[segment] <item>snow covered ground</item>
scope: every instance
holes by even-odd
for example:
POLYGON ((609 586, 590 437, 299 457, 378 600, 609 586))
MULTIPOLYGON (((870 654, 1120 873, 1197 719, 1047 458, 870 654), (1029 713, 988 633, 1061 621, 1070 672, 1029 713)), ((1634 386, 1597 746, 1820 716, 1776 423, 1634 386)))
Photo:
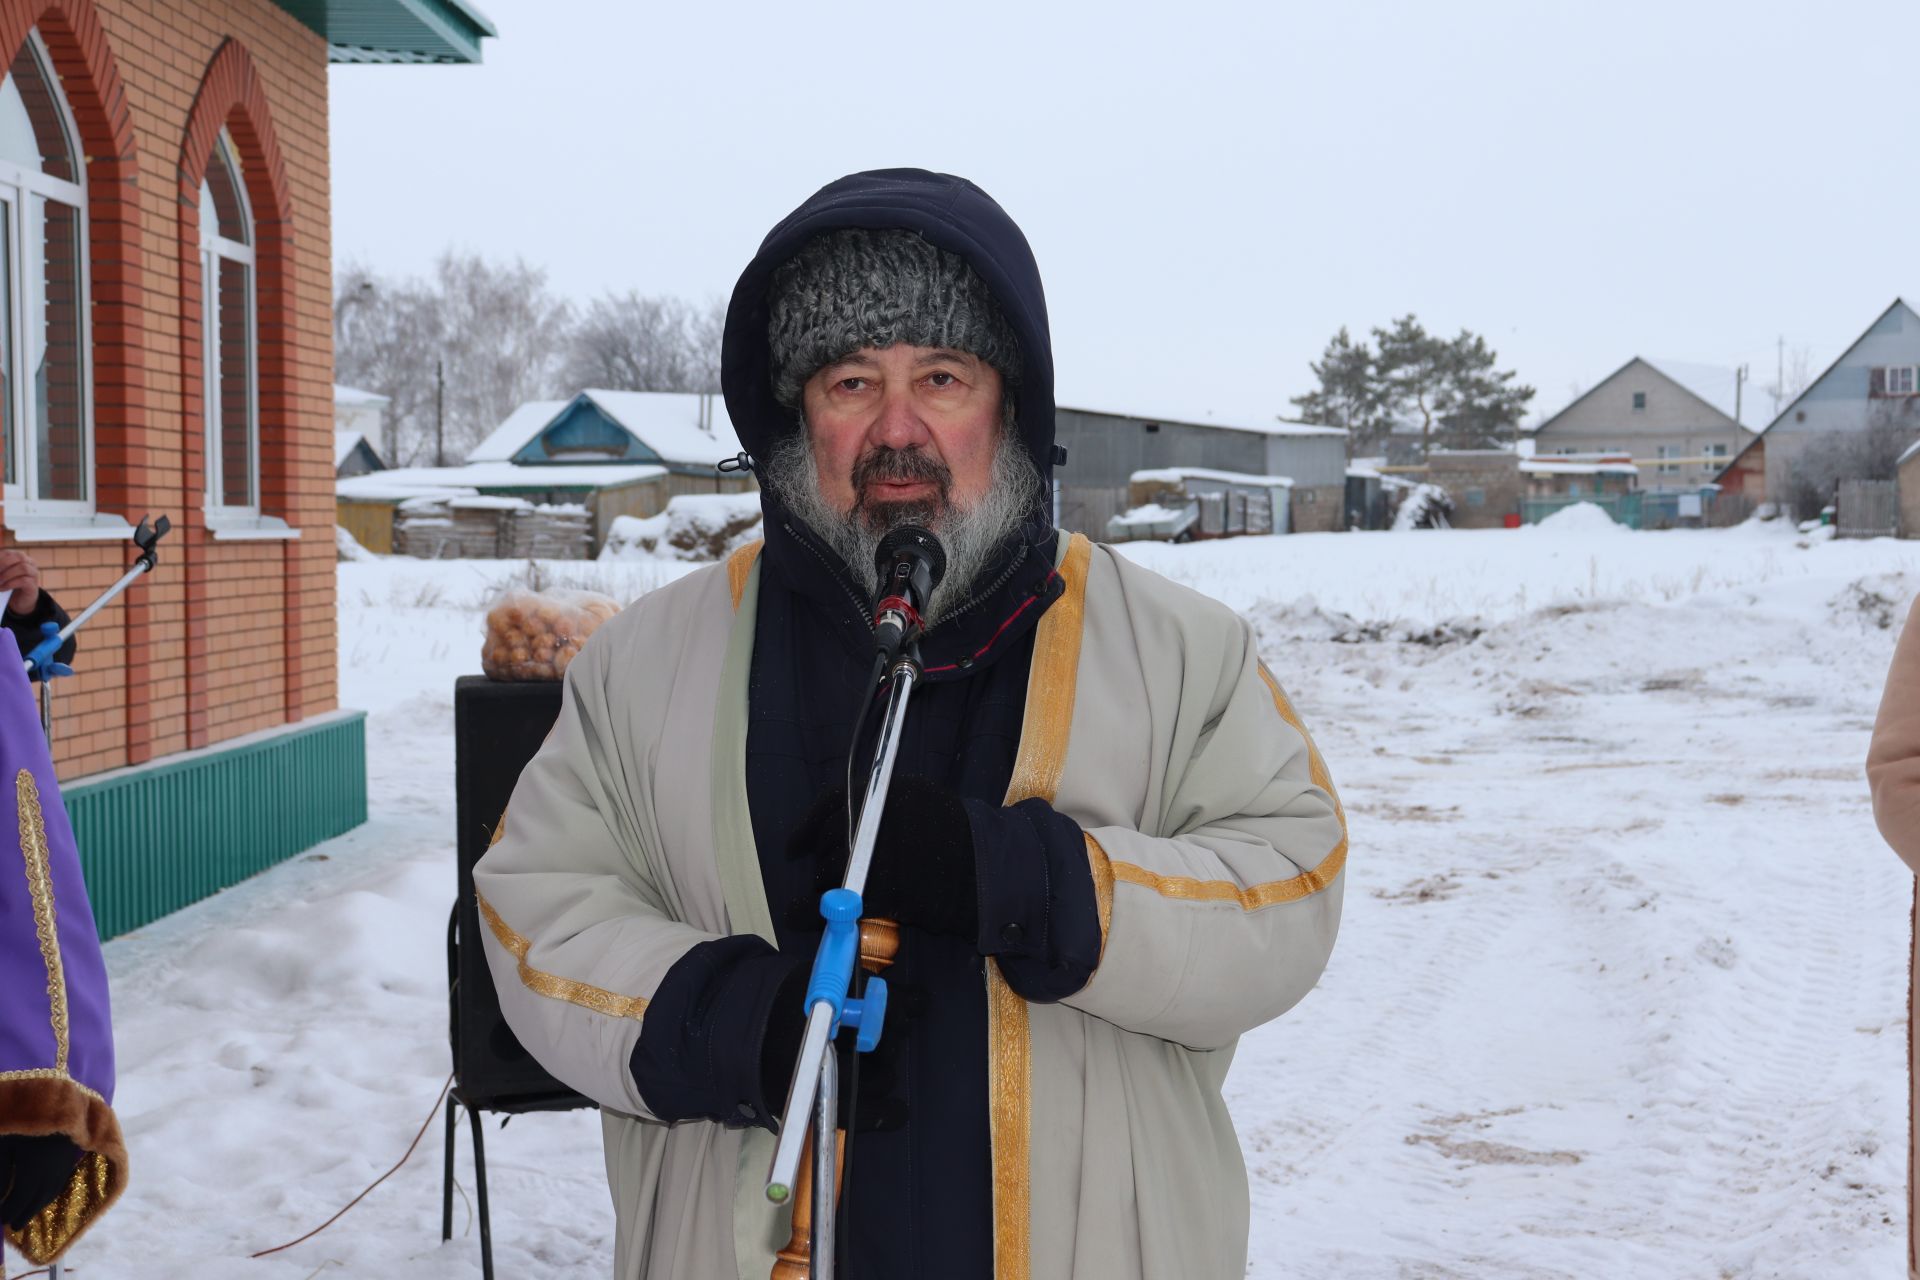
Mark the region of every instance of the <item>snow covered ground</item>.
MULTIPOLYGON (((1322 986, 1293 1013, 1243 1040, 1228 1087, 1250 1170, 1254 1277, 1874 1277, 1899 1274, 1904 1225, 1906 916, 1912 880, 1874 833, 1860 767, 1904 604, 1920 589, 1920 545, 1811 542, 1784 531, 1621 533, 1534 530, 1301 536, 1176 547, 1131 544, 1126 553, 1243 610, 1321 742, 1353 821, 1345 927, 1322 986)), ((368 709, 372 812, 365 828, 110 946, 133 1188, 73 1259, 75 1277, 477 1276, 478 1243, 458 1202, 453 1243, 439 1243, 439 1121, 408 1165, 323 1236, 260 1262, 246 1257, 316 1226, 400 1156, 448 1073, 443 938, 453 888, 451 682, 477 668, 483 605, 526 565, 388 560, 340 565, 342 703, 368 709)), ((580 1112, 488 1122, 495 1253, 501 1276, 605 1275, 612 1231, 594 1118, 580 1112)), ((693 566, 636 562, 540 567, 543 578, 629 597, 693 566)), ((464 1128, 459 1179, 472 1187, 464 1128)))

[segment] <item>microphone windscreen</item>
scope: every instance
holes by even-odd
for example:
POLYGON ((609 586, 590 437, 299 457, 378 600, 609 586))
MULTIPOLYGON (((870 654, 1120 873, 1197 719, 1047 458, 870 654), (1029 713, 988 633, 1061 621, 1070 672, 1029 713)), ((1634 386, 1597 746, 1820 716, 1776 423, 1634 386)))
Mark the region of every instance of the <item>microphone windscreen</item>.
POLYGON ((945 552, 938 540, 928 529, 911 524, 898 526, 887 533, 880 542, 876 551, 876 568, 884 578, 890 575, 894 566, 903 555, 917 559, 927 568, 929 588, 939 585, 946 566, 945 552))

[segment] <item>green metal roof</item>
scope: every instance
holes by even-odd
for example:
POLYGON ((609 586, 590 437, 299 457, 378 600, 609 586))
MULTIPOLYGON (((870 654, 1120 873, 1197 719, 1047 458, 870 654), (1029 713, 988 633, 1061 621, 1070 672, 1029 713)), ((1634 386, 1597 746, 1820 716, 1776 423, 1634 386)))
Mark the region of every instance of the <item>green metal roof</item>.
POLYGON ((498 34, 493 25, 469 0, 276 0, 282 8, 329 42, 331 63, 480 63, 481 40, 498 34))

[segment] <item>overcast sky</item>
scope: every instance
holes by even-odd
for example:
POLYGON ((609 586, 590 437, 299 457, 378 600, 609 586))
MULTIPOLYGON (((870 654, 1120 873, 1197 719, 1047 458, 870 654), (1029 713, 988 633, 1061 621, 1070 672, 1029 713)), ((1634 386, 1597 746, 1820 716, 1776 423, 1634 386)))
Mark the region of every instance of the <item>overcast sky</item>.
POLYGON ((1148 413, 1266 420, 1314 383, 1308 365, 1342 324, 1358 334, 1411 310, 1431 329, 1483 332, 1550 413, 1634 354, 1753 368, 1747 425, 1763 425, 1780 337, 1824 367, 1898 294, 1920 299, 1920 3, 1879 3, 1409 3, 945 4, 643 4, 612 0, 480 0, 500 32, 477 67, 336 67, 331 71, 335 256, 397 274, 423 274, 450 243, 544 267, 555 290, 582 301, 606 289, 723 298, 770 225, 823 183, 855 169, 911 164, 969 176, 1021 223, 1038 256, 1051 310, 1060 400, 1148 413))

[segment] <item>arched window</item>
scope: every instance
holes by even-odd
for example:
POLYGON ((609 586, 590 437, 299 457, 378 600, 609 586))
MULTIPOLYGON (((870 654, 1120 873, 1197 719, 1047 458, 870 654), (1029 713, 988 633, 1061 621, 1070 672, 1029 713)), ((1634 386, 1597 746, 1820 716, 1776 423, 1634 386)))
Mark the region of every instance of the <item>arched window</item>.
POLYGON ((206 417, 206 499, 209 510, 258 515, 259 507, 258 393, 257 388, 254 225, 231 140, 224 128, 217 139, 200 188, 200 231, 202 294, 203 397, 206 417))
POLYGON ((0 419, 7 507, 27 513, 70 514, 92 510, 93 472, 85 254, 86 198, 74 124, 37 31, 25 41, 0 83, 0 294, 0 419))

